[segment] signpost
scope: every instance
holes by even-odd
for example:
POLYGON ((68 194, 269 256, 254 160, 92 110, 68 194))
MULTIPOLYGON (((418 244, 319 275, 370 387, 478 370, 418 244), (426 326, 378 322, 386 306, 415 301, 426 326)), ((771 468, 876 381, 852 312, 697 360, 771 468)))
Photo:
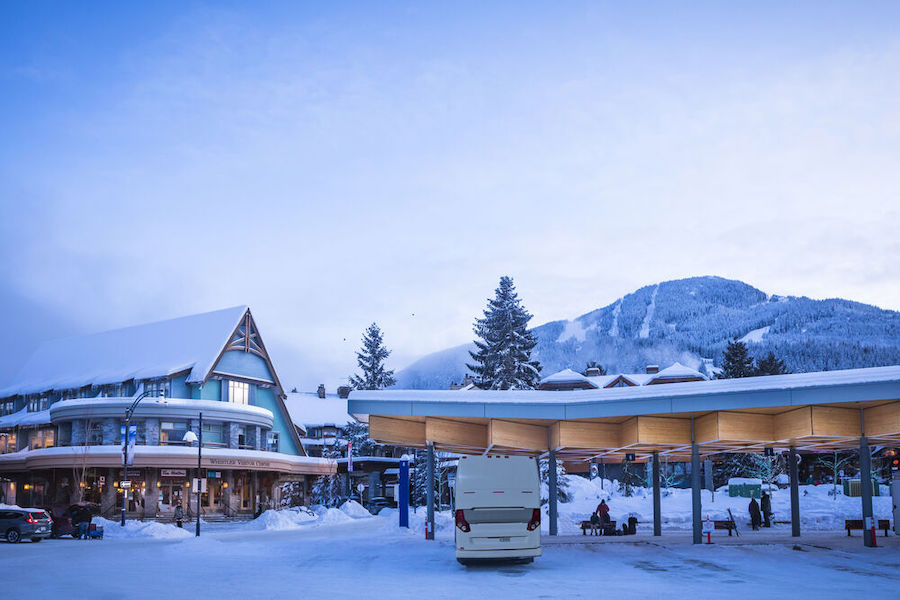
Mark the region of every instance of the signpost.
POLYGON ((714 529, 714 522, 710 520, 709 514, 706 519, 702 525, 702 531, 707 537, 707 543, 711 545, 711 534, 714 529))
POLYGON ((358 483, 360 484, 357 484, 356 488, 359 494, 360 500, 360 504, 363 504, 363 492, 365 489, 365 487, 363 483, 358 483))

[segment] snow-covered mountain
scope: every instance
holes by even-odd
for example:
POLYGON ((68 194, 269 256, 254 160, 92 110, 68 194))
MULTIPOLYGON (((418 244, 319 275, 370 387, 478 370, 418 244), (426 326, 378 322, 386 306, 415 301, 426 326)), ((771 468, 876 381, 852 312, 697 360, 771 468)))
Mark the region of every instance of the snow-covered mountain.
MULTIPOLYGON (((675 361, 702 370, 719 363, 727 340, 736 337, 746 342, 752 356, 761 356, 773 350, 791 372, 798 372, 900 364, 900 313, 842 299, 814 300, 804 297, 771 296, 743 282, 714 277, 696 277, 646 286, 610 304, 569 321, 554 321, 534 328, 539 340, 535 353, 546 375, 568 367, 581 372, 588 361, 595 360, 612 372, 639 372, 648 364, 666 365, 675 361)), ((463 345, 426 355, 398 373, 398 387, 414 389, 445 389, 451 382, 463 379, 470 345, 463 345)))

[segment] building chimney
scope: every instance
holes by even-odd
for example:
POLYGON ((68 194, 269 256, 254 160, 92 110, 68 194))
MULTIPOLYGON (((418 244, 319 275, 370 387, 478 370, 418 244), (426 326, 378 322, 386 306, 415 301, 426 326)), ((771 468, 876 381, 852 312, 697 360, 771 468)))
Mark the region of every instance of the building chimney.
POLYGON ((647 365, 646 368, 646 374, 655 374, 659 373, 659 366, 657 365, 647 365))
POLYGON ((317 393, 318 397, 324 399, 326 396, 326 392, 325 385, 320 383, 317 389, 317 393))
POLYGON ((342 399, 347 399, 351 390, 350 386, 339 386, 337 389, 338 396, 342 399))
POLYGON ((602 374, 601 373, 600 369, 596 367, 591 367, 585 370, 585 376, 590 377, 598 377, 602 374))

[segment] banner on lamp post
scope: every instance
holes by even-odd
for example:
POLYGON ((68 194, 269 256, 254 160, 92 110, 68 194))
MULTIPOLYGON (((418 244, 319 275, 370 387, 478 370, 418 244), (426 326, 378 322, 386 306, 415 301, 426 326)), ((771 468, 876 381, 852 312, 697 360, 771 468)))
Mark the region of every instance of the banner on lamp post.
POLYGON ((126 452, 126 448, 125 425, 120 426, 120 431, 122 450, 122 461, 124 466, 132 466, 134 459, 134 449, 136 438, 136 425, 129 425, 128 431, 127 452, 127 465, 125 464, 126 452))

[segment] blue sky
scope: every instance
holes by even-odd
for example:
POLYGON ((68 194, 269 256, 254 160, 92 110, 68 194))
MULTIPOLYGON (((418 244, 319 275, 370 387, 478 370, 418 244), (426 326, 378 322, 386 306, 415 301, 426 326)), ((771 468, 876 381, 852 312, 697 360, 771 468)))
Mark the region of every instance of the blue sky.
POLYGON ((333 386, 352 370, 360 333, 371 320, 381 323, 398 369, 423 353, 471 340, 471 324, 503 273, 512 275, 536 323, 575 317, 648 283, 708 273, 743 280, 771 293, 848 298, 900 310, 900 243, 897 236, 900 149, 900 40, 897 3, 723 3, 619 5, 615 3, 353 3, 341 4, 172 2, 146 5, 33 2, 0 4, 0 305, 13 321, 0 363, 0 379, 8 377, 26 352, 45 338, 97 330, 247 303, 253 308, 286 383, 312 389, 321 380, 333 386))

